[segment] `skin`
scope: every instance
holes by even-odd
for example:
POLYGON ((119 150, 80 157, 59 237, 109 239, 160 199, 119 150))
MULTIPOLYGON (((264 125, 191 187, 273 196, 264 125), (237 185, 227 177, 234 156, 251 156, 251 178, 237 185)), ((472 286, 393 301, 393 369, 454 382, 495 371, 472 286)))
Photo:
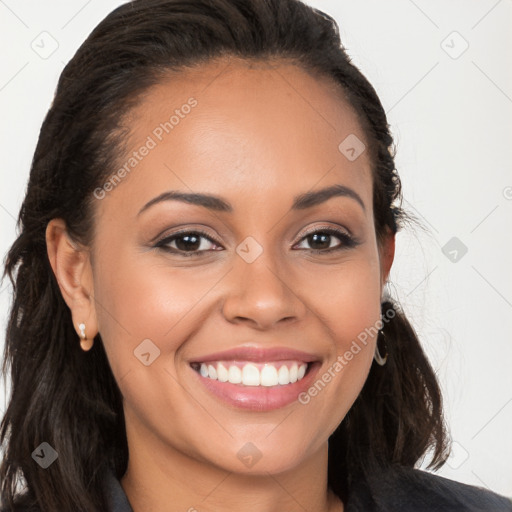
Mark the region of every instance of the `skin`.
MULTIPOLYGON (((196 383, 189 361, 207 354, 244 345, 260 347, 282 346, 314 353, 322 359, 319 377, 346 351, 359 334, 379 321, 381 296, 394 257, 394 237, 390 234, 380 248, 377 243, 372 208, 373 189, 368 150, 351 162, 337 148, 350 133, 367 143, 355 113, 335 85, 288 63, 255 64, 223 59, 165 80, 147 92, 141 103, 124 121, 131 129, 128 153, 140 147, 157 126, 192 96, 199 102, 105 198, 97 201, 94 239, 91 247, 81 247, 68 239, 63 221, 55 218, 46 229, 49 259, 76 325, 86 323, 86 349, 99 331, 123 397, 129 450, 129 467, 121 482, 135 512, 173 510, 240 511, 250 503, 252 512, 295 511, 341 511, 344 504, 327 488, 327 445, 329 436, 341 422, 361 390, 371 367, 376 338, 369 337, 366 345, 307 406, 297 401, 283 408, 267 412, 248 411, 225 405, 196 383), (200 256, 187 257, 155 247, 154 238, 167 236, 182 227, 204 229, 214 241, 202 239, 200 256), (148 201, 169 190, 206 193, 220 196, 233 205, 233 212, 211 211, 204 207, 176 201, 163 201, 137 214, 148 201), (357 238, 359 245, 326 254, 315 253, 304 232, 314 228, 336 228, 357 238), (290 210, 294 196, 336 184, 352 188, 364 202, 364 208, 351 197, 334 197, 313 207, 295 211, 290 210), (134 349, 148 337, 160 349, 160 356, 147 367, 134 356, 134 349), (236 253, 237 246, 250 235, 264 251, 250 264, 236 253), (249 441, 261 452, 261 459, 249 469, 236 454, 249 441)), ((345 243, 333 235, 330 247, 345 243)))

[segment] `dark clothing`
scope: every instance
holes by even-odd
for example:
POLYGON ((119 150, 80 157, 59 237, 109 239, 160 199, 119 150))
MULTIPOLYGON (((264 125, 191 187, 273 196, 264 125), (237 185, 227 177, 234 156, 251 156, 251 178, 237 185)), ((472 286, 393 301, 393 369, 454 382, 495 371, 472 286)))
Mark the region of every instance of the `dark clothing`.
POLYGON ((350 492, 345 508, 345 512, 453 512, 512 512, 512 500, 482 488, 465 484, 420 470, 401 467, 397 467, 373 476, 366 481, 353 486, 350 492))
MULTIPOLYGON (((345 504, 345 512, 471 512, 512 512, 512 501, 502 496, 481 488, 457 482, 420 470, 404 468, 393 468, 359 483, 350 490, 348 498, 345 504)), ((119 482, 113 475, 109 475, 109 479, 106 483, 110 498, 111 507, 110 512, 133 512, 125 493, 119 482)), ((250 512, 250 505, 246 508, 250 512)))
MULTIPOLYGON (((512 500, 482 488, 457 482, 420 470, 398 467, 393 467, 364 480, 361 480, 350 488, 344 507, 344 512, 512 512, 512 500)), ((108 510, 100 512, 134 512, 120 483, 113 473, 108 473, 105 479, 105 490, 109 504, 108 510)), ((41 512, 40 509, 20 506, 16 508, 16 512, 41 512)), ((168 511, 172 511, 171 503, 168 511)), ((250 511, 249 503, 246 510, 250 511)), ((73 511, 57 511, 61 512, 75 512, 73 511)))
POLYGON ((107 475, 107 479, 105 483, 105 488, 109 498, 110 508, 109 512, 133 512, 127 497, 118 479, 117 479, 112 472, 107 475))

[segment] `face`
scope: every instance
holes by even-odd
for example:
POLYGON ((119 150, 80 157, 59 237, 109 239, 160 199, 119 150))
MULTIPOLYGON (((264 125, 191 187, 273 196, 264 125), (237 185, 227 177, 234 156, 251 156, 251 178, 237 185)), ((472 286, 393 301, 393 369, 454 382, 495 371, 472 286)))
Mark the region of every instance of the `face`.
POLYGON ((362 344, 360 336, 380 320, 381 291, 390 266, 377 245, 372 206, 372 179, 368 155, 356 141, 367 142, 354 112, 334 86, 294 66, 282 63, 274 67, 221 61, 166 80, 146 93, 138 107, 125 120, 132 133, 125 159, 119 162, 117 178, 96 191, 96 216, 91 268, 96 323, 123 397, 129 439, 143 443, 160 453, 179 454, 235 472, 278 472, 293 468, 319 451, 349 410, 368 376, 376 340, 370 334, 362 344), (349 136, 355 151, 340 145, 349 136), (260 458, 255 465, 247 463, 250 456, 260 458), (326 188, 332 193, 316 194, 326 188))

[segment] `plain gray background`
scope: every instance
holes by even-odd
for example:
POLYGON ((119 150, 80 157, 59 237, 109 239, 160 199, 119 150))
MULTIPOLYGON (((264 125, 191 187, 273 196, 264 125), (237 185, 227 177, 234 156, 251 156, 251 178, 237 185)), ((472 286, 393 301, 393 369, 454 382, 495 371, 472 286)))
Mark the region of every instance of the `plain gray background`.
MULTIPOLYGON (((512 267, 512 190, 511 153, 512 131, 511 0, 419 0, 357 1, 313 0, 306 2, 331 14, 339 23, 342 40, 354 62, 376 88, 388 115, 398 149, 396 162, 403 184, 406 209, 418 216, 428 231, 408 229, 397 236, 397 253, 391 277, 390 292, 398 298, 415 327, 441 381, 454 447, 453 456, 437 474, 512 496, 512 267)), ((52 99, 60 71, 97 23, 121 1, 115 0, 27 1, 0 0, 0 43, 3 61, 0 70, 0 152, 1 156, 0 211, 0 250, 3 256, 15 238, 15 221, 21 204, 40 125, 52 99)), ((0 343, 3 347, 5 327, 11 292, 7 279, 0 288, 0 343)), ((0 407, 5 407, 5 398, 1 392, 0 407)))

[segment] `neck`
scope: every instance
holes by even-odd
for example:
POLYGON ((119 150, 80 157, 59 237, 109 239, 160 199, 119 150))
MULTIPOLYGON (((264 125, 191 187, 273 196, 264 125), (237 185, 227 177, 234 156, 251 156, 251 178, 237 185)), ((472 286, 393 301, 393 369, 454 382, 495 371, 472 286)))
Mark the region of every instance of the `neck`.
POLYGON ((291 469, 277 474, 251 474, 230 472, 203 460, 199 460, 173 448, 146 432, 143 443, 135 441, 140 438, 128 429, 129 462, 126 473, 120 481, 134 511, 168 512, 172 510, 193 512, 236 511, 247 509, 249 505, 252 512, 305 512, 343 512, 343 505, 340 499, 327 487, 327 442, 310 457, 291 469))

